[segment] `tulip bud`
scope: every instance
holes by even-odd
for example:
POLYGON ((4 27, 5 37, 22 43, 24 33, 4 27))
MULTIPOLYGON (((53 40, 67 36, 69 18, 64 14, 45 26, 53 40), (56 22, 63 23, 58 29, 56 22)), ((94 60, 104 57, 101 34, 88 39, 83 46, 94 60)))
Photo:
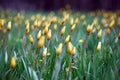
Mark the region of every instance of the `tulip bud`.
POLYGON ((120 32, 118 35, 118 39, 120 39, 120 32))
POLYGON ((73 19, 72 17, 70 21, 70 26, 72 26, 74 24, 73 19))
POLYGON ((102 28, 98 33, 97 38, 98 36, 98 40, 101 36, 102 34, 102 28))
POLYGON ((44 48, 42 55, 44 57, 48 56, 47 55, 47 48, 44 48))
POLYGON ((83 14, 80 18, 80 20, 84 20, 85 19, 85 15, 83 14))
POLYGON ((29 20, 26 20, 25 23, 25 27, 29 24, 29 20))
POLYGON ((75 24, 78 24, 79 22, 77 17, 75 20, 75 24))
POLYGON ((65 32, 66 27, 64 26, 61 31, 60 33, 62 37, 65 32))
POLYGON ((92 33, 92 26, 88 25, 87 29, 87 33, 90 34, 92 33))
POLYGON ((71 54, 72 55, 74 56, 76 52, 76 47, 74 47, 71 54))
POLYGON ((70 41, 68 44, 67 50, 70 55, 72 54, 72 43, 70 41))
POLYGON ((97 46, 97 51, 99 52, 101 49, 101 42, 99 42, 97 46))
POLYGON ((26 29, 26 34, 30 33, 29 32, 29 24, 27 24, 26 29))
POLYGON ((5 21, 4 19, 0 19, 0 30, 3 28, 5 21))
POLYGON ((40 29, 37 35, 37 40, 39 40, 41 36, 41 31, 40 29))
POLYGON ((49 29, 48 30, 48 26, 46 26, 44 30, 44 34, 47 34, 49 29))
POLYGON ((38 48, 42 48, 44 44, 45 40, 45 36, 41 36, 38 42, 38 48))
POLYGON ((109 24, 109 27, 110 29, 114 26, 115 22, 115 20, 111 20, 113 21, 109 24))
POLYGON ((31 44, 33 44, 33 39, 32 35, 29 35, 29 39, 31 44))
POLYGON ((10 31, 11 29, 11 21, 8 22, 7 30, 10 31))
POLYGON ((48 40, 52 39, 51 38, 51 30, 49 30, 47 37, 48 40))
POLYGON ((34 22, 34 27, 35 29, 38 25, 38 23, 36 19, 34 22))
POLYGON ((12 57, 10 61, 10 65, 12 69, 14 69, 16 65, 16 61, 15 57, 12 57))
POLYGON ((54 30, 57 30, 57 24, 54 25, 54 30))
POLYGON ((77 24, 73 24, 71 27, 71 31, 73 31, 75 29, 76 25, 77 24))
POLYGON ((111 31, 108 27, 107 32, 107 34, 110 35, 111 31))
POLYGON ((62 43, 60 43, 56 50, 56 54, 59 56, 62 51, 62 43))
POLYGON ((68 43, 70 39, 70 35, 68 35, 65 40, 65 44, 69 44, 68 43))

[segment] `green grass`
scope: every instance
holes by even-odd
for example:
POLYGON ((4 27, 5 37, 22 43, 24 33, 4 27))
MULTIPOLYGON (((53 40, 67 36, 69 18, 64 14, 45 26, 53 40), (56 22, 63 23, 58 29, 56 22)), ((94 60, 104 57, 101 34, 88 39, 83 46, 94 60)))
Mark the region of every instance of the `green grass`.
MULTIPOLYGON (((45 44, 43 48, 39 49, 38 50, 37 45, 36 35, 39 29, 43 30, 44 29, 43 24, 41 28, 36 28, 33 30, 31 30, 31 27, 36 19, 32 21, 30 21, 30 31, 28 35, 25 34, 25 22, 28 18, 30 20, 31 16, 35 16, 38 15, 42 16, 37 20, 41 21, 43 16, 47 18, 51 17, 52 16, 48 13, 40 12, 31 12, 33 11, 22 13, 23 12, 12 11, 8 12, 4 10, 0 10, 0 17, 1 19, 5 19, 5 23, 3 28, 0 32, 0 80, 19 80, 17 79, 24 80, 38 80, 42 79, 47 80, 69 80, 67 79, 76 80, 119 80, 120 74, 120 65, 119 67, 120 61, 119 62, 120 56, 120 45, 119 38, 117 43, 115 43, 115 39, 119 36, 117 30, 119 30, 117 23, 119 16, 116 12, 116 17, 114 18, 115 22, 115 23, 111 31, 110 35, 107 35, 107 31, 106 31, 108 27, 106 29, 101 23, 101 21, 105 12, 101 12, 98 15, 96 11, 92 17, 88 12, 84 13, 80 12, 79 13, 75 12, 70 13, 68 12, 66 13, 71 15, 70 16, 68 20, 67 20, 65 24, 66 28, 65 34, 61 37, 59 32, 62 26, 60 25, 59 20, 63 20, 63 14, 59 12, 55 12, 55 13, 56 14, 52 15, 57 17, 57 21, 56 23, 52 23, 49 28, 50 29, 52 30, 52 36, 49 42, 48 42, 46 38, 45 44), (86 36, 87 34, 86 29, 88 24, 92 25, 94 18, 98 18, 98 23, 94 26, 95 30, 99 24, 101 26, 99 27, 103 30, 102 35, 100 39, 97 39, 97 35, 98 31, 97 30, 89 35, 87 39, 86 36), (71 57, 71 56, 67 51, 67 45, 64 44, 65 38, 66 38, 69 33, 71 36, 70 42, 76 47, 76 51, 75 55, 71 57), (70 19, 73 18, 75 19, 78 18, 79 24, 78 24, 73 32, 70 32, 70 19), (58 57, 56 54, 56 48, 58 47, 59 43, 63 43, 62 53, 58 57), (13 70, 10 66, 10 59, 13 55, 14 56, 16 60, 16 66, 13 70), (9 20, 11 21, 12 25, 12 27, 10 31, 5 33, 2 31, 7 28, 7 24, 9 20), (47 52, 49 52, 51 56, 46 56, 43 60, 42 54, 43 50, 44 47, 47 47, 47 52), (30 44, 29 38, 29 34, 31 34, 32 35, 34 40, 33 45, 30 44), (100 52, 99 53, 96 49, 99 41, 102 43, 100 52), (86 41, 86 47, 84 50, 84 43, 80 43, 79 40, 81 39, 85 41, 86 41), (86 16, 85 19, 81 20, 80 21, 80 17, 84 14, 86 16), (56 31, 53 28, 54 24, 57 24, 58 27, 56 31), (35 63, 34 65, 35 57, 38 54, 37 62, 35 66, 35 63), (69 70, 70 60, 72 59, 71 68, 70 72, 69 70), (85 20, 86 22, 86 26, 82 25, 85 20), (17 19, 16 23, 14 20, 15 16, 17 19), (24 18, 20 18, 23 14, 24 18), (35 53, 37 49, 39 53, 35 53), (19 25, 16 27, 15 23, 19 25), (17 16, 19 12, 20 16, 17 16)), ((110 17, 114 15, 112 14, 105 19, 108 20, 108 25, 110 22, 110 17)), ((107 13, 108 15, 111 13, 107 13)), ((52 18, 48 19, 49 20, 52 18)))

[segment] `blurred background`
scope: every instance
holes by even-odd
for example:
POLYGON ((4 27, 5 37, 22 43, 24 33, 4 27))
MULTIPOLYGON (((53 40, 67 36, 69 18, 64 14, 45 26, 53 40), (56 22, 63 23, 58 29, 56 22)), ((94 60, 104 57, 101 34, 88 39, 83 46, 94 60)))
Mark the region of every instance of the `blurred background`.
POLYGON ((115 11, 116 10, 120 10, 120 0, 0 0, 0 7, 3 8, 8 9, 9 7, 9 9, 13 8, 11 9, 24 10, 22 9, 29 10, 47 10, 45 11, 54 10, 58 10, 65 7, 68 8, 72 8, 70 9, 77 10, 88 11, 101 9, 104 10, 111 10, 115 11))

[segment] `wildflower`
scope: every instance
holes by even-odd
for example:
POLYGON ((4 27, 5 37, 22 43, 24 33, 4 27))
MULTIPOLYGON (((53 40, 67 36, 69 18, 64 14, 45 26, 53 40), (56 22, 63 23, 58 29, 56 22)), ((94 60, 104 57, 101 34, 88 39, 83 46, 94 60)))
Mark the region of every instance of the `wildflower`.
POLYGON ((72 54, 72 43, 70 41, 68 44, 67 50, 69 54, 72 54))
POLYGON ((37 35, 37 40, 39 40, 41 36, 41 31, 40 29, 37 35))
POLYGON ((56 50, 56 54, 59 56, 62 51, 62 43, 60 43, 56 50))
POLYGON ((115 24, 115 20, 112 20, 110 24, 109 25, 110 30, 114 25, 115 24))
POLYGON ((12 69, 14 69, 16 65, 16 61, 15 57, 12 57, 10 61, 10 65, 12 69))
POLYGON ((69 44, 68 43, 70 39, 70 35, 68 35, 65 40, 65 44, 69 44))
POLYGON ((51 31, 50 29, 47 35, 47 39, 50 40, 51 38, 51 31))
POLYGON ((31 44, 33 44, 33 39, 32 35, 29 35, 29 39, 31 44))
POLYGON ((44 48, 42 55, 44 57, 48 56, 47 55, 47 48, 44 48))
POLYGON ((7 30, 10 31, 11 29, 11 21, 8 22, 7 30))
POLYGON ((98 40, 101 36, 102 34, 102 28, 98 33, 97 38, 98 36, 98 40))
POLYGON ((47 34, 49 30, 48 26, 46 26, 44 30, 44 34, 47 34))
POLYGON ((64 26, 61 31, 60 33, 62 37, 65 32, 66 27, 64 26))
POLYGON ((99 42, 97 46, 97 51, 99 52, 101 49, 101 42, 99 42))
POLYGON ((71 53, 71 55, 73 55, 74 56, 76 52, 76 47, 74 47, 71 53))
POLYGON ((77 24, 73 24, 71 27, 71 31, 73 31, 75 29, 76 25, 77 24))
POLYGON ((107 32, 107 34, 110 35, 111 31, 108 27, 107 32))
POLYGON ((92 29, 93 27, 89 25, 88 25, 87 29, 87 33, 90 34, 92 33, 92 29))
POLYGON ((57 30, 57 24, 54 25, 54 30, 57 30))
POLYGON ((75 24, 78 24, 79 22, 77 17, 75 20, 75 24))
POLYGON ((38 42, 38 48, 42 48, 44 44, 45 40, 45 36, 41 36, 38 42))
POLYGON ((29 32, 29 24, 27 24, 26 27, 26 34, 30 33, 29 32))

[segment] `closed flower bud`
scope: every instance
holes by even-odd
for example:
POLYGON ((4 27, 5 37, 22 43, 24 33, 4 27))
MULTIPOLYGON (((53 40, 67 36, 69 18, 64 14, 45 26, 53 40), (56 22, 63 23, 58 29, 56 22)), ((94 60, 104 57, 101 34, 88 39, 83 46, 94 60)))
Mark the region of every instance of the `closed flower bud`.
POLYGON ((47 25, 44 30, 44 34, 47 34, 49 30, 47 25))
POLYGON ((10 61, 10 65, 13 70, 16 66, 16 61, 15 57, 12 57, 10 61))
POLYGON ((114 25, 115 24, 115 20, 112 20, 110 24, 109 25, 110 30, 114 25))
POLYGON ((101 21, 101 22, 104 27, 107 23, 106 19, 103 18, 101 21))
POLYGON ((72 43, 70 41, 68 44, 67 50, 70 55, 72 54, 72 43))
POLYGON ((65 44, 69 44, 68 43, 70 40, 70 35, 68 35, 65 40, 65 44))
POLYGON ((4 25, 5 21, 4 19, 0 19, 0 29, 2 29, 4 25))
POLYGON ((38 48, 42 48, 44 45, 45 40, 45 36, 41 36, 38 42, 38 48))
POLYGON ((59 56, 62 51, 62 43, 60 43, 56 50, 56 54, 59 56))
POLYGON ((77 17, 75 20, 75 24, 78 24, 79 22, 77 17))
POLYGON ((97 46, 97 51, 99 52, 101 49, 101 42, 99 42, 97 46))
POLYGON ((11 30, 11 21, 9 21, 8 24, 7 29, 8 31, 11 30))
POLYGON ((38 25, 38 23, 36 19, 34 22, 34 27, 35 29, 38 25))
POLYGON ((60 33, 62 37, 65 32, 66 27, 64 26, 61 31, 60 33))
POLYGON ((101 36, 102 34, 102 28, 98 33, 97 38, 98 36, 98 40, 101 36))
POLYGON ((92 33, 92 26, 88 25, 87 29, 87 33, 90 34, 92 33))
POLYGON ((42 55, 44 57, 48 56, 47 55, 47 48, 44 48, 42 55))
POLYGON ((37 35, 37 40, 39 40, 41 36, 41 31, 40 29, 37 35))
POLYGON ((72 55, 74 56, 76 52, 76 47, 74 47, 71 54, 72 55))
POLYGON ((75 23, 72 21, 74 21, 72 17, 70 21, 70 26, 71 26, 75 23))
POLYGON ((50 29, 47 35, 47 39, 50 40, 51 38, 51 31, 50 29))
POLYGON ((33 39, 32 35, 29 35, 29 39, 31 44, 33 44, 33 39))
POLYGON ((54 30, 57 30, 57 24, 54 25, 54 30))
POLYGON ((118 39, 120 39, 120 32, 118 35, 118 39))
POLYGON ((27 24, 26 29, 26 34, 30 33, 29 32, 29 24, 27 24))
POLYGON ((44 15, 42 18, 42 22, 44 22, 46 18, 44 15))
POLYGON ((77 24, 73 24, 71 27, 71 31, 73 31, 75 29, 76 25, 77 24))
POLYGON ((25 27, 29 24, 29 20, 26 20, 25 23, 25 27))
POLYGON ((83 14, 80 18, 80 20, 84 20, 85 19, 85 15, 83 14))
POLYGON ((53 23, 57 22, 57 17, 53 17, 51 20, 52 24, 53 23))
POLYGON ((110 35, 111 31, 108 27, 107 32, 107 34, 110 35))

